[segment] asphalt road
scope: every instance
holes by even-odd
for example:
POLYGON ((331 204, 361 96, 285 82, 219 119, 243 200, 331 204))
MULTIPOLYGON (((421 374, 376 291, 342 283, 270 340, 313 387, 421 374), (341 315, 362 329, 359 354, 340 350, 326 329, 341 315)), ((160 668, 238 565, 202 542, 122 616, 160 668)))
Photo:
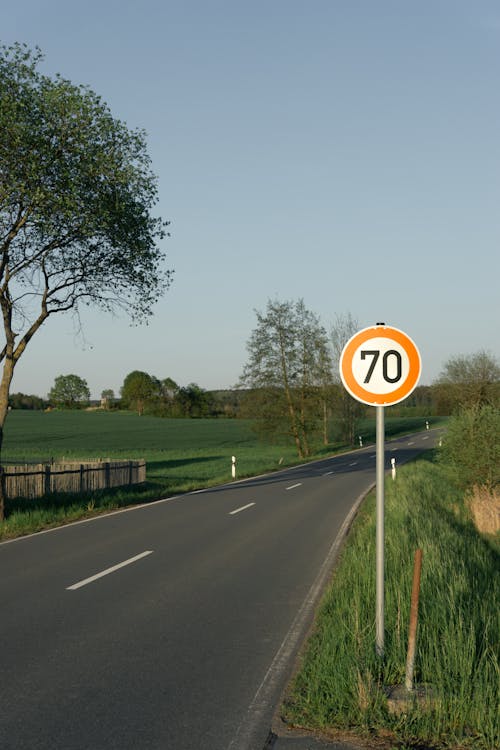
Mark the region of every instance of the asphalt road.
MULTIPOLYGON (((161 750, 261 750, 265 745, 276 706, 326 580, 334 564, 340 541, 360 498, 375 481, 375 449, 373 445, 348 454, 271 475, 174 498, 0 545, 1 658, 0 743, 1 750, 161 750)), ((434 430, 386 444, 386 466, 394 455, 399 465, 434 443, 434 430)))

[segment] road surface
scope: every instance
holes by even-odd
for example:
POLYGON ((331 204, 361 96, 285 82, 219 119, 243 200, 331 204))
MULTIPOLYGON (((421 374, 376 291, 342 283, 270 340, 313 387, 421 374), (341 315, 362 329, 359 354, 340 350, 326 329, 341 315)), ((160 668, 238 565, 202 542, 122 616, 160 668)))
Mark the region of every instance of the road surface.
MULTIPOLYGON (((161 501, 0 545, 1 658, 0 743, 2 750, 235 750, 260 750, 264 747, 274 712, 327 577, 331 571, 342 536, 360 498, 375 482, 375 449, 373 445, 350 453, 266 476, 161 501)), ((386 467, 395 456, 399 465, 434 443, 434 430, 386 443, 386 467)))

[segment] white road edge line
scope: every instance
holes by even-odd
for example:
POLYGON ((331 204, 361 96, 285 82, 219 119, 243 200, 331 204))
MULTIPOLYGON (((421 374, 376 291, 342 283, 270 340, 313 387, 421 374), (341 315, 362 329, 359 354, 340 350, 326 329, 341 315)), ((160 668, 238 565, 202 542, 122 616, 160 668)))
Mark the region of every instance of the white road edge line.
POLYGON ((230 512, 229 515, 234 515, 243 511, 255 505, 255 502, 252 502, 245 505, 230 512))
POLYGON ((308 625, 312 620, 314 610, 324 589, 326 582, 340 551, 342 543, 354 517, 365 496, 375 486, 373 485, 357 498, 344 520, 322 564, 318 574, 275 655, 255 694, 251 703, 232 740, 226 750, 252 750, 256 747, 255 738, 255 731, 269 711, 269 706, 275 703, 277 691, 282 685, 289 668, 292 657, 303 640, 308 625))
POLYGON ((297 483, 287 487, 286 486, 286 490, 290 490, 298 487, 302 485, 301 481, 300 483, 297 483))
POLYGON ((154 551, 148 550, 109 568, 79 582, 67 587, 66 590, 76 590, 92 582, 112 573, 149 555, 154 551))

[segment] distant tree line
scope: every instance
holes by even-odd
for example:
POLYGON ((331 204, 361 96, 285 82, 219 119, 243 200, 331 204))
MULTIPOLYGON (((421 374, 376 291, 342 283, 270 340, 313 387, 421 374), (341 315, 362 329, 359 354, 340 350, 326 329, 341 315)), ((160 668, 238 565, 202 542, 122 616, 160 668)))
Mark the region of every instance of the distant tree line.
MULTIPOLYGON (((360 419, 374 414, 374 409, 363 405, 353 399, 340 382, 338 364, 344 344, 361 328, 351 314, 337 315, 328 333, 315 314, 305 307, 303 300, 287 301, 269 300, 265 312, 257 312, 257 324, 247 343, 248 356, 239 384, 232 389, 207 391, 194 382, 182 387, 169 377, 161 379, 142 370, 134 370, 125 377, 118 398, 112 389, 102 390, 99 406, 106 409, 125 409, 152 416, 176 418, 248 418, 254 420, 258 432, 271 441, 289 439, 294 442, 299 456, 305 457, 319 446, 340 442, 353 445, 357 439, 356 425, 360 419)), ((430 385, 418 386, 405 401, 389 408, 390 415, 424 417, 453 415, 464 408, 479 408, 486 405, 494 409, 500 409, 500 364, 489 352, 481 351, 473 354, 452 357, 445 364, 438 378, 430 385)), ((58 408, 83 408, 89 406, 90 392, 87 382, 78 375, 58 375, 46 400, 18 393, 10 396, 10 406, 17 409, 58 408)))
POLYGON ((18 392, 20 393, 15 393, 9 395, 9 406, 11 409, 30 410, 43 410, 47 408, 49 404, 47 400, 35 395, 30 395, 18 392))
POLYGON ((146 414, 163 417, 192 418, 212 417, 218 416, 215 397, 196 383, 191 383, 186 386, 180 386, 171 378, 160 379, 143 371, 135 370, 127 375, 121 388, 120 407, 136 411, 139 415, 146 414))
MULTIPOLYGON (((126 377, 119 396, 111 389, 102 390, 100 401, 93 405, 115 410, 130 409, 142 414, 170 417, 202 417, 259 418, 265 408, 271 422, 287 417, 271 400, 272 388, 254 388, 241 386, 231 389, 205 390, 195 383, 182 387, 169 378, 161 380, 139 371, 134 371, 126 377)), ((487 404, 498 408, 500 404, 500 369, 493 358, 482 352, 467 357, 453 358, 444 368, 439 378, 432 385, 418 386, 404 402, 391 408, 391 415, 423 416, 447 416, 455 413, 462 407, 487 404), (481 369, 471 370, 471 364, 486 361, 492 366, 486 375, 481 369), (457 359, 465 365, 461 374, 456 371, 457 359)), ((372 412, 371 407, 365 407, 352 399, 340 383, 332 382, 320 392, 314 393, 315 387, 311 387, 307 405, 310 409, 316 402, 316 424, 323 428, 323 411, 320 407, 326 403, 330 420, 336 422, 338 430, 342 426, 343 436, 354 442, 356 420, 372 412)), ((10 394, 9 405, 11 409, 40 410, 48 408, 84 408, 90 405, 89 389, 86 380, 74 375, 57 376, 47 398, 20 392, 10 394)), ((306 402, 303 391, 301 395, 305 408, 306 402)), ((284 394, 277 391, 279 398, 284 394)))
POLYGON ((181 387, 170 378, 161 380, 142 371, 133 371, 126 376, 118 397, 112 389, 103 389, 99 401, 91 402, 87 381, 74 374, 57 376, 47 398, 21 393, 12 393, 9 398, 10 409, 43 410, 52 408, 61 409, 78 409, 99 407, 108 410, 131 410, 141 414, 162 417, 191 418, 207 418, 220 417, 235 418, 240 416, 242 402, 245 397, 244 393, 237 389, 207 391, 194 382, 181 387))

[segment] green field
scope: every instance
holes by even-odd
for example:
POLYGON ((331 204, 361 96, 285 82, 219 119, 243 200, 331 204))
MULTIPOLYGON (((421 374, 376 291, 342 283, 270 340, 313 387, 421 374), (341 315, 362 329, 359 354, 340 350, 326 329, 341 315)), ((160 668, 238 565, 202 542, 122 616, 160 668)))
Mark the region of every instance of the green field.
POLYGON ((201 487, 208 483, 231 479, 232 456, 236 455, 238 475, 247 475, 277 467, 281 458, 285 462, 293 461, 296 455, 292 446, 272 446, 259 443, 249 420, 209 419, 165 419, 138 415, 124 412, 87 411, 67 411, 39 412, 18 411, 9 413, 2 457, 4 462, 12 463, 56 461, 63 459, 125 459, 146 458, 148 483, 153 484, 163 492, 179 492, 201 487))
MULTIPOLYGON (((111 459, 145 458, 147 465, 147 481, 145 485, 100 492, 85 496, 62 496, 31 500, 12 500, 6 502, 6 520, 0 527, 0 538, 25 533, 108 510, 231 481, 232 455, 236 457, 237 478, 253 476, 297 463, 297 454, 292 443, 271 444, 259 441, 250 420, 212 419, 165 419, 122 412, 92 411, 53 411, 49 412, 16 410, 10 412, 6 424, 2 459, 5 464, 38 463, 62 460, 111 459)), ((387 418, 386 425, 388 435, 423 429, 426 421, 421 418, 413 419, 387 418)), ((375 427, 373 420, 366 420, 358 426, 365 444, 374 439, 375 427)), ((319 448, 313 459, 347 448, 337 444, 319 448)))
MULTIPOLYGON (((252 428, 252 420, 212 419, 165 419, 126 412, 101 411, 27 411, 18 410, 10 412, 6 424, 2 460, 12 462, 33 461, 66 458, 94 458, 98 457, 127 458, 143 457, 152 463, 166 457, 191 456, 193 452, 216 453, 216 457, 227 458, 239 451, 281 457, 284 451, 293 459, 296 455, 292 444, 275 446, 260 442, 252 428)), ((389 418, 386 419, 386 436, 424 429, 425 418, 389 418)), ((358 424, 358 431, 366 441, 375 440, 375 420, 365 419, 358 424)))
MULTIPOLYGON (((238 476, 249 476, 262 471, 268 471, 298 461, 293 443, 272 444, 259 441, 250 420, 212 419, 165 419, 138 415, 125 412, 98 411, 11 411, 6 424, 2 460, 7 463, 46 462, 68 459, 88 459, 101 458, 122 459, 145 458, 148 466, 148 481, 165 481, 165 489, 184 490, 202 486, 205 482, 222 481, 231 477, 231 457, 236 455, 238 476)), ((387 436, 425 428, 425 419, 386 419, 387 436)), ((366 443, 375 439, 375 420, 363 420, 358 430, 366 443)), ((326 448, 322 446, 315 455, 324 455, 342 446, 333 445, 326 448)))
POLYGON ((295 455, 292 446, 282 448, 259 445, 248 421, 237 420, 170 420, 119 412, 54 411, 46 412, 15 411, 10 413, 7 421, 2 459, 4 464, 41 463, 61 460, 114 459, 144 458, 147 463, 147 484, 77 496, 58 495, 34 500, 13 499, 6 502, 6 519, 0 529, 0 538, 16 536, 132 504, 142 503, 231 480, 232 455, 236 455, 238 476, 256 474, 293 461, 295 455))

